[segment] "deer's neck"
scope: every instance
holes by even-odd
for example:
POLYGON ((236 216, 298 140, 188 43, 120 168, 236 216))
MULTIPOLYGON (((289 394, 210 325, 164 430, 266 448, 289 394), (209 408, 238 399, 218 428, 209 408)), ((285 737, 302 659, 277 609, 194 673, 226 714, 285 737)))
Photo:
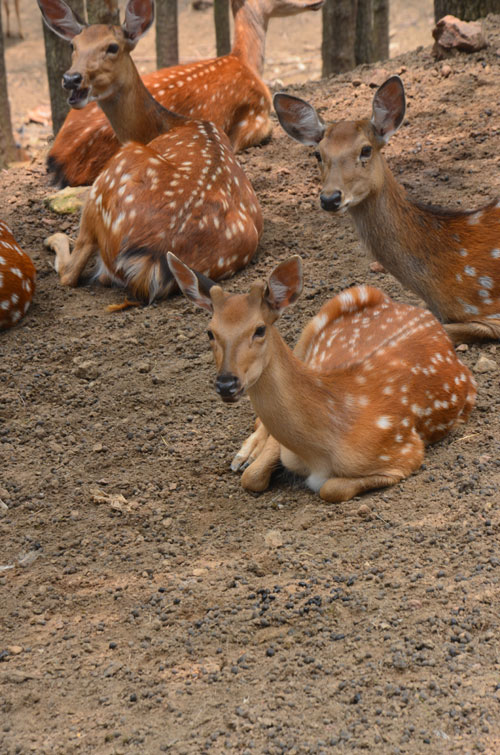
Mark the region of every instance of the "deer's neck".
POLYGON ((445 219, 415 204, 409 200, 403 187, 398 184, 384 160, 384 181, 380 191, 372 193, 362 202, 349 210, 361 239, 370 252, 381 264, 407 287, 425 300, 437 315, 440 315, 434 284, 440 261, 438 252, 441 240, 446 238, 445 219))
POLYGON ((122 144, 131 141, 135 141, 146 144, 161 134, 167 132, 181 117, 163 108, 152 96, 144 85, 133 61, 129 58, 125 69, 111 96, 105 99, 99 100, 99 104, 109 121, 117 137, 122 144))
POLYGON ((234 38, 232 54, 237 56, 261 77, 263 72, 265 55, 265 41, 268 23, 268 17, 259 4, 257 0, 232 0, 232 5, 234 20, 234 38))
POLYGON ((327 390, 318 375, 296 357, 283 340, 274 327, 269 333, 273 340, 270 345, 272 357, 258 380, 248 391, 254 410, 272 436, 283 445, 307 461, 318 462, 321 455, 325 453, 325 439, 331 432, 336 423, 342 424, 345 420, 342 403, 330 381, 327 390))

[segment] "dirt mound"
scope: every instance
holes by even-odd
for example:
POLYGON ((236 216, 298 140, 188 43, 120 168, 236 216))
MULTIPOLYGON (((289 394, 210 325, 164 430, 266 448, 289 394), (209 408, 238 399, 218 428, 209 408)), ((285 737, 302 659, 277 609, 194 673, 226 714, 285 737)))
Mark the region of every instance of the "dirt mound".
MULTIPOLYGON (((76 233, 77 222, 51 214, 42 203, 48 190, 42 158, 29 165, 2 173, 0 208, 21 246, 32 255, 39 274, 33 308, 19 326, 1 335, 0 447, 1 465, 0 749, 3 753, 312 752, 364 750, 383 753, 498 752, 499 659, 500 389, 500 346, 472 346, 461 355, 475 373, 479 388, 478 405, 466 427, 429 449, 421 472, 395 487, 340 505, 327 505, 297 482, 278 474, 269 491, 257 497, 243 492, 228 463, 252 426, 250 403, 225 407, 212 389, 214 373, 205 332, 207 317, 179 297, 156 306, 109 315, 105 305, 123 300, 122 292, 96 287, 61 289, 42 240, 55 229, 76 233), (481 354, 496 363, 496 371, 481 373, 474 369, 481 354)), ((499 193, 499 82, 500 16, 485 23, 490 48, 476 55, 453 58, 447 78, 426 49, 389 61, 386 72, 402 74, 408 97, 407 121, 386 149, 391 168, 414 197, 451 207, 472 207, 499 193)), ((400 300, 416 302, 391 276, 372 272, 347 217, 332 217, 319 209, 317 166, 308 149, 292 143, 276 125, 271 143, 240 156, 265 210, 266 228, 256 261, 227 286, 239 290, 292 253, 303 256, 307 281, 303 297, 280 325, 291 344, 307 320, 331 294, 350 284, 370 282, 400 300)), ((333 119, 368 114, 373 90, 363 83, 367 69, 292 89, 333 119)))

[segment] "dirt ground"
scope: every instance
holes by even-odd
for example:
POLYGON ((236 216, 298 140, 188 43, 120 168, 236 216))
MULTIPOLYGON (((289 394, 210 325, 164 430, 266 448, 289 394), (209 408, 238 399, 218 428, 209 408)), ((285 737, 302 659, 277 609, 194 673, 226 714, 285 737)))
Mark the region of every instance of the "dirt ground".
MULTIPOLYGON (((251 404, 222 405, 213 389, 214 371, 205 333, 207 318, 179 296, 155 306, 108 314, 106 304, 123 301, 123 293, 93 285, 68 291, 60 286, 42 240, 57 229, 75 234, 78 220, 54 215, 42 204, 48 190, 42 153, 34 149, 33 162, 1 173, 0 210, 22 247, 32 255, 38 272, 37 295, 25 320, 0 338, 0 753, 6 753, 322 753, 364 750, 375 753, 498 753, 500 749, 500 586, 500 345, 472 346, 461 353, 478 380, 478 403, 467 425, 429 449, 422 470, 395 487, 338 505, 326 505, 297 481, 277 473, 269 490, 258 497, 244 492, 228 463, 252 426, 251 404), (481 354, 496 362, 496 369, 483 373, 475 368, 481 354)), ((477 207, 500 192, 500 16, 486 20, 487 51, 450 60, 451 74, 446 79, 426 48, 387 61, 386 73, 402 73, 408 96, 407 120, 386 150, 391 167, 413 197, 451 207, 477 207)), ((333 217, 319 209, 317 165, 308 148, 292 143, 276 125, 271 143, 240 155, 265 211, 265 230, 256 260, 226 287, 240 291, 292 253, 303 255, 307 282, 303 296, 280 325, 291 345, 306 322, 333 293, 354 282, 375 284, 399 300, 417 302, 391 276, 373 272, 347 217, 333 217)), ((372 72, 366 68, 345 75, 288 88, 321 107, 327 119, 369 114, 373 91, 363 82, 372 72)))

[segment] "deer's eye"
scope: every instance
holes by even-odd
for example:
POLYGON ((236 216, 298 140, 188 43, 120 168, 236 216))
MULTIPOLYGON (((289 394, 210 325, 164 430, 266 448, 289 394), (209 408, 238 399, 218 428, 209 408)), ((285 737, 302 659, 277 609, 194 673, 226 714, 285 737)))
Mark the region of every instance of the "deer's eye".
POLYGON ((320 152, 317 150, 313 152, 314 156, 318 162, 319 163, 323 162, 322 161, 322 158, 320 152))
POLYGON ((214 340, 214 336, 213 332, 209 329, 208 331, 207 329, 207 335, 210 341, 212 341, 214 340))
POLYGON ((107 48, 106 52, 109 54, 116 54, 119 50, 119 45, 116 43, 111 43, 107 48))
POLYGON ((254 337, 261 338, 265 335, 266 329, 266 327, 264 326, 258 326, 255 331, 254 333, 254 337))
POLYGON ((361 148, 360 155, 360 157, 365 159, 370 157, 372 153, 372 148, 370 145, 366 145, 361 148))

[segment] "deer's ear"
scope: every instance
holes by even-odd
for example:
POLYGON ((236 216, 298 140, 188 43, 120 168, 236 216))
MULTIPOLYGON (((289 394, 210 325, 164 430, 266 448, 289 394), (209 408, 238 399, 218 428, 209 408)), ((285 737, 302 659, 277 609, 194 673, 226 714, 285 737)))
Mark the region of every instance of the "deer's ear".
POLYGON ((210 289, 216 284, 211 280, 202 274, 194 271, 186 265, 172 253, 168 251, 167 256, 167 261, 171 272, 183 294, 196 305, 205 309, 212 313, 213 309, 212 301, 210 297, 210 289))
POLYGON ((85 27, 78 17, 68 5, 62 0, 38 0, 38 4, 45 24, 56 34, 67 41, 70 41, 82 31, 85 27))
POLYGON ((129 0, 125 10, 125 20, 122 26, 123 31, 128 43, 129 49, 133 49, 141 38, 148 30, 151 26, 154 20, 154 2, 151 0, 129 0))
POLYGON ((322 140, 325 130, 325 125, 311 105, 302 99, 280 92, 274 95, 273 102, 279 121, 284 130, 294 139, 305 145, 311 146, 315 146, 322 140))
POLYGON ((268 280, 267 287, 264 294, 264 299, 270 308, 274 311, 279 314, 286 308, 295 302, 301 294, 303 283, 302 260, 297 254, 288 260, 279 264, 272 272, 268 280))
POLYGON ((403 82, 399 76, 392 76, 381 85, 377 90, 374 96, 372 110, 372 117, 371 122, 379 139, 381 139, 386 144, 390 138, 400 127, 404 119, 406 106, 403 82))

